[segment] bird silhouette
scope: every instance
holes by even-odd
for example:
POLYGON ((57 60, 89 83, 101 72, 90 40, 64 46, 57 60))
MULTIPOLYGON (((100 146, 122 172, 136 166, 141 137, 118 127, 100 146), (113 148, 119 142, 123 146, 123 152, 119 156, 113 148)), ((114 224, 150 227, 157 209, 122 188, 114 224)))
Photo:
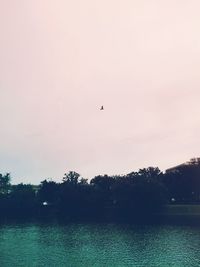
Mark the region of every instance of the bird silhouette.
POLYGON ((100 110, 104 110, 104 108, 105 107, 101 106, 100 110))

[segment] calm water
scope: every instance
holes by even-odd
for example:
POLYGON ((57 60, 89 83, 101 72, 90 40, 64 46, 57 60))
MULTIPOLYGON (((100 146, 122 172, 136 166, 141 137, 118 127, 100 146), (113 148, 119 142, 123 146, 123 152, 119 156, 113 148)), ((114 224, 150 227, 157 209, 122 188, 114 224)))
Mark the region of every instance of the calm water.
POLYGON ((182 267, 200 266, 200 227, 180 226, 137 226, 110 224, 79 224, 59 225, 53 224, 49 225, 45 224, 17 224, 8 226, 0 225, 0 267, 15 267, 19 266, 32 267, 49 266, 90 267, 110 267, 137 266, 154 267, 158 266, 165 267, 169 266, 182 267))

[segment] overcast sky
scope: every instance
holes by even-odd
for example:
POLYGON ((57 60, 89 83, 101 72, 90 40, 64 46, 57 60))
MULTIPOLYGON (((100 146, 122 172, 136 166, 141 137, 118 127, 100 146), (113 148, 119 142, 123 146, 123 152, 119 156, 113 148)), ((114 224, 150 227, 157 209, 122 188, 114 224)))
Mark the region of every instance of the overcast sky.
POLYGON ((64 173, 74 169, 87 179, 99 174, 125 174, 142 167, 157 166, 162 170, 200 155, 200 27, 200 0, 100 0, 0 0, 0 173, 11 172, 13 183, 24 182, 38 183, 46 178, 52 178, 59 182, 64 173), (102 104, 106 110, 99 111, 102 104))

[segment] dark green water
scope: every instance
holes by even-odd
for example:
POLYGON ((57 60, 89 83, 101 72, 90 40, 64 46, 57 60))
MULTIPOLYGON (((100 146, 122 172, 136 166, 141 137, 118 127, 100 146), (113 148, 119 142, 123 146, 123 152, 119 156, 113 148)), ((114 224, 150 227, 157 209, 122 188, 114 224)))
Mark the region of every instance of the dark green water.
POLYGON ((165 267, 185 267, 200 266, 200 227, 180 226, 168 226, 164 225, 160 226, 137 226, 110 224, 70 224, 66 225, 50 224, 15 224, 11 225, 0 225, 0 267, 13 267, 17 266, 32 267, 49 266, 90 267, 110 267, 137 266, 154 267, 158 266, 165 267))

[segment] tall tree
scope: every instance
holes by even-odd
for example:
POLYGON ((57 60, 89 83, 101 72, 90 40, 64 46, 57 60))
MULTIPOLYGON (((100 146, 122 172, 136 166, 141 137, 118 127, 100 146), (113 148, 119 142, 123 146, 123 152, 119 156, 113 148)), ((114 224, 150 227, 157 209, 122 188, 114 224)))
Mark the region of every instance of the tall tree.
POLYGON ((80 174, 74 171, 69 171, 69 172, 64 174, 63 181, 65 183, 71 184, 73 185, 77 185, 79 182, 80 174))
POLYGON ((5 175, 1 174, 0 175, 0 194, 7 194, 9 190, 11 185, 10 182, 11 180, 10 173, 6 173, 5 175))

